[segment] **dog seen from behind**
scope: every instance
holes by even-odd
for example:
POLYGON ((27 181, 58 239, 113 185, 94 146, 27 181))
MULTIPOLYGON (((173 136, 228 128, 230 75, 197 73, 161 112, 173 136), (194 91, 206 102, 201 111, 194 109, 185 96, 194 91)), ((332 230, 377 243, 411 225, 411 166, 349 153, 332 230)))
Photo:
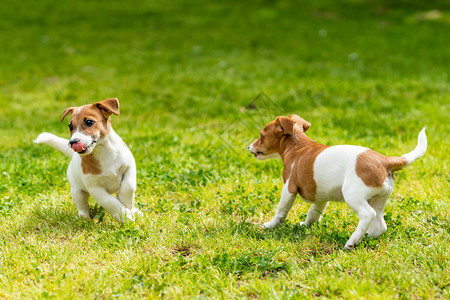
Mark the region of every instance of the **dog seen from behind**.
POLYGON ((256 158, 262 160, 270 158, 281 157, 284 167, 282 175, 284 183, 276 213, 272 220, 262 225, 263 228, 273 228, 283 223, 298 193, 307 202, 312 204, 308 211, 306 219, 301 225, 308 226, 320 220, 323 213, 327 206, 328 201, 346 202, 358 215, 359 221, 357 227, 345 245, 345 250, 353 249, 361 240, 366 232, 373 237, 378 237, 387 230, 383 215, 386 202, 394 189, 394 180, 393 173, 405 167, 424 155, 427 148, 427 140, 425 132, 425 128, 420 131, 416 148, 411 152, 398 157, 388 157, 364 147, 348 145, 328 146, 315 142, 304 133, 310 128, 310 123, 295 114, 289 117, 279 116, 261 130, 259 138, 248 147, 250 152, 256 158))
POLYGON ((117 98, 112 98, 79 107, 71 107, 64 110, 61 123, 68 115, 72 115, 69 122, 70 140, 62 138, 46 132, 40 134, 34 142, 40 144, 46 144, 62 152, 72 158, 67 171, 67 176, 70 183, 70 189, 71 195, 81 217, 90 218, 90 206, 88 200, 90 195, 101 206, 107 210, 117 221, 122 222, 127 220, 134 221, 134 214, 143 214, 134 205, 134 196, 136 188, 136 167, 134 158, 130 150, 112 128, 110 118, 112 114, 119 115, 119 102, 117 98))

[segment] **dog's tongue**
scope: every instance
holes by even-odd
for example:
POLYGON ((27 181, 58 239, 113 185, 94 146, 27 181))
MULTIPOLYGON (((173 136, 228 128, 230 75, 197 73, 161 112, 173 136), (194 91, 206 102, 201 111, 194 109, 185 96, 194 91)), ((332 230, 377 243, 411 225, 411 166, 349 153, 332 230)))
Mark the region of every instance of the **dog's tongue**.
POLYGON ((74 143, 72 146, 72 147, 75 152, 81 152, 85 149, 83 147, 83 143, 81 142, 76 142, 78 143, 74 143))

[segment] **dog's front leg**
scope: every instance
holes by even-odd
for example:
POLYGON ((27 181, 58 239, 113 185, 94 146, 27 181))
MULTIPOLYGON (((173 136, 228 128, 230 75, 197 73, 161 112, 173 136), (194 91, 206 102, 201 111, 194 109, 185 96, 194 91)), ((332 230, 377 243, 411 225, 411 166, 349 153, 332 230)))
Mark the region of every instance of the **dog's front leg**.
POLYGON ((125 222, 127 218, 129 220, 134 221, 134 216, 130 209, 126 208, 117 198, 109 194, 104 188, 96 186, 97 187, 90 188, 89 191, 90 194, 98 204, 107 210, 116 220, 120 222, 125 222))
POLYGON ((83 190, 73 185, 72 184, 71 191, 71 195, 74 202, 78 210, 79 217, 90 218, 90 208, 88 200, 89 196, 89 194, 83 190))
POLYGON ((263 228, 273 228, 283 223, 296 198, 296 194, 291 194, 288 189, 289 184, 289 180, 287 180, 282 190, 280 202, 279 202, 276 213, 274 217, 271 221, 267 222, 262 225, 263 228))

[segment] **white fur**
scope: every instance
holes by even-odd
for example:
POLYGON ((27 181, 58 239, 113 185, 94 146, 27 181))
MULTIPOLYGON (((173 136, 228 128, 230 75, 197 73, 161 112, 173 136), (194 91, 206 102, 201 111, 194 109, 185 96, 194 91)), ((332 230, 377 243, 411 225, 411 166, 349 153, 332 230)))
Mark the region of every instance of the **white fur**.
POLYGON ((288 189, 289 185, 290 177, 292 173, 292 169, 294 168, 295 162, 291 166, 291 171, 288 178, 284 184, 281 195, 280 201, 278 205, 276 213, 272 220, 263 224, 262 227, 265 228, 274 228, 283 223, 285 219, 295 200, 296 196, 295 194, 291 194, 288 189))
MULTIPOLYGON (((89 218, 89 207, 88 199, 90 194, 96 202, 110 212, 117 221, 122 222, 127 219, 134 222, 134 213, 142 214, 137 208, 133 207, 134 203, 134 195, 136 188, 136 169, 134 157, 129 149, 125 145, 120 137, 110 128, 109 134, 104 138, 98 139, 95 145, 95 156, 100 164, 102 171, 100 175, 84 174, 81 165, 81 158, 79 154, 74 152, 68 145, 69 141, 49 133, 41 133, 34 142, 46 144, 64 153, 72 158, 67 171, 67 175, 71 188, 71 194, 80 216, 89 218), (118 197, 113 197, 114 193, 118 197)), ((75 132, 72 137, 80 139, 85 145, 90 145, 92 141, 88 136, 80 132, 75 132)))
POLYGON ((416 147, 412 152, 402 155, 402 157, 406 158, 408 162, 408 164, 410 164, 425 154, 427 147, 427 139, 425 131, 426 127, 424 127, 420 132, 418 136, 418 143, 416 147))
POLYGON ((90 135, 87 135, 85 134, 77 128, 77 130, 72 134, 71 139, 72 140, 78 139, 83 145, 86 149, 83 152, 82 156, 87 155, 88 155, 92 152, 96 145, 97 139, 93 139, 95 138, 90 135))
MULTIPOLYGON (((299 224, 307 226, 319 221, 329 201, 346 202, 358 215, 359 221, 356 229, 345 245, 345 249, 353 249, 357 243, 361 240, 366 232, 371 236, 376 238, 387 230, 383 215, 385 205, 394 188, 394 180, 391 172, 381 187, 368 187, 356 173, 356 164, 358 156, 369 149, 359 146, 343 145, 329 147, 323 151, 316 157, 313 168, 314 179, 317 185, 315 200, 308 211, 306 220, 299 224)), ((273 228, 284 221, 295 199, 295 195, 289 193, 287 189, 290 177, 283 187, 281 199, 274 217, 271 221, 263 224, 263 228, 273 228)), ((410 163, 424 155, 427 147, 427 141, 424 128, 419 134, 417 147, 411 152, 402 156, 410 163)), ((253 153, 252 149, 253 143, 248 149, 253 153)))
POLYGON ((254 154, 254 157, 258 159, 259 160, 264 160, 276 158, 280 158, 280 156, 278 152, 271 153, 267 155, 261 154, 256 154, 254 151, 253 142, 249 147, 248 145, 248 149, 250 153, 254 154))
POLYGON ((263 224, 262 227, 265 228, 274 228, 283 223, 289 211, 293 205, 294 201, 295 201, 296 195, 289 193, 288 189, 289 183, 289 178, 284 185, 282 190, 280 202, 279 202, 276 213, 272 220, 263 224))
POLYGON ((34 141, 34 143, 41 144, 41 143, 46 144, 57 150, 58 150, 66 155, 71 158, 74 154, 75 153, 69 145, 69 141, 66 139, 58 137, 53 134, 45 132, 39 135, 34 141))
MULTIPOLYGON (((393 190, 394 184, 393 178, 389 175, 381 187, 368 187, 356 173, 356 165, 357 157, 369 149, 364 147, 345 145, 340 146, 333 146, 326 149, 317 156, 314 165, 314 177, 317 187, 315 206, 331 201, 345 201, 357 214, 359 218, 359 222, 355 231, 345 245, 345 249, 352 249, 363 237, 366 232, 373 237, 377 237, 387 230, 383 217, 383 211, 386 202, 393 190)), ((320 216, 326 207, 319 207, 309 211, 305 225, 309 225, 320 219, 313 216, 309 217, 310 214, 314 214, 320 211, 320 216)))

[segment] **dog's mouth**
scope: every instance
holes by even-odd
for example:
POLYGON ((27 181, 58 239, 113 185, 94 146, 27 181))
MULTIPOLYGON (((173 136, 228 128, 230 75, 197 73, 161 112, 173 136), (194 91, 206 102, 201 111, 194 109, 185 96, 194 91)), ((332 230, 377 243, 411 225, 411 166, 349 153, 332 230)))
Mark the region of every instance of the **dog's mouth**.
POLYGON ((95 146, 97 141, 95 140, 93 140, 91 144, 86 147, 81 143, 79 144, 82 144, 77 146, 73 145, 72 146, 73 150, 79 154, 80 155, 90 153, 95 146))
POLYGON ((255 158, 260 155, 264 155, 264 153, 260 151, 256 151, 258 152, 254 153, 254 156, 255 158))
POLYGON ((95 146, 96 145, 96 141, 94 140, 90 145, 85 148, 80 152, 77 153, 81 154, 84 154, 91 151, 95 146))

